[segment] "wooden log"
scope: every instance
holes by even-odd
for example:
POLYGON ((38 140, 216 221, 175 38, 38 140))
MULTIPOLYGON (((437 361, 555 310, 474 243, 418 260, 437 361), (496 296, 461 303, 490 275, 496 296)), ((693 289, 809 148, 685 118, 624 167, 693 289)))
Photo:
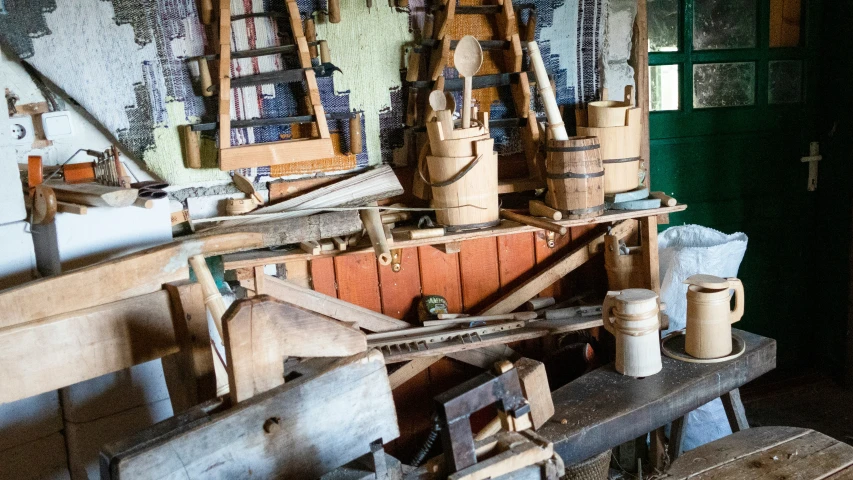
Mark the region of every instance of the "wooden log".
POLYGON ((284 361, 286 357, 337 357, 353 355, 367 350, 365 335, 359 331, 331 318, 302 309, 264 294, 250 299, 238 300, 228 310, 223 320, 227 366, 232 404, 240 402, 285 383, 284 361))
POLYGON ((360 327, 370 331, 379 332, 401 329, 411 327, 408 323, 338 299, 270 276, 265 277, 267 293, 271 296, 311 311, 339 320, 349 322, 356 322, 360 327))
MULTIPOLYGON (((50 391, 178 352, 168 292, 161 291, 105 305, 9 326, 0 330, 0 370, 4 373, 0 392, 0 405, 50 391)), ((40 299, 44 303, 45 292, 40 299)))
POLYGON ((120 187, 114 187, 97 184, 67 184, 52 182, 49 185, 55 192, 57 200, 67 202, 91 206, 110 207, 124 207, 132 205, 137 198, 139 190, 120 187))
POLYGON ((200 405, 189 411, 103 447, 100 460, 103 478, 116 480, 183 478, 191 479, 220 478, 316 478, 371 451, 370 444, 378 438, 387 443, 399 435, 394 405, 382 356, 376 351, 336 360, 330 364, 327 360, 310 360, 306 363, 327 363, 326 367, 223 410, 221 400, 200 405))
POLYGON ((232 225, 225 227, 217 227, 203 231, 187 238, 204 238, 211 235, 218 235, 226 233, 256 234, 260 235, 262 242, 267 245, 282 245, 299 243, 309 240, 349 235, 361 231, 362 224, 356 211, 338 211, 302 217, 276 219, 275 221, 256 224, 248 220, 247 224, 239 224, 240 220, 223 222, 223 225, 232 225), (230 224, 237 221, 237 225, 230 224))

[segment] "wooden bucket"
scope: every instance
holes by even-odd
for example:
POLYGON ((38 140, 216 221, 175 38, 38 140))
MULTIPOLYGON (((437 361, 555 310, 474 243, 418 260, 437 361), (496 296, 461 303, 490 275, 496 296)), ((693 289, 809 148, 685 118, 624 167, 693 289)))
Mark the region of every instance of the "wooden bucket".
POLYGON ((545 202, 549 207, 559 210, 570 219, 589 218, 601 215, 604 210, 604 196, 603 181, 605 175, 600 156, 600 149, 598 139, 594 137, 573 137, 566 141, 549 140, 547 145, 546 178, 548 189, 545 202))
POLYGON ((628 111, 629 125, 603 128, 578 126, 578 135, 598 137, 601 148, 601 158, 604 165, 605 174, 604 183, 604 194, 627 192, 636 189, 639 183, 642 124, 640 117, 641 111, 637 107, 628 111))
POLYGON ((490 227, 500 223, 498 193, 497 154, 493 151, 494 139, 486 138, 469 143, 473 145, 473 156, 440 156, 428 155, 426 158, 432 190, 432 205, 436 210, 437 222, 452 231, 490 227))
POLYGON ((619 252, 619 238, 609 234, 605 236, 605 269, 607 274, 609 290, 618 291, 630 288, 638 288, 644 285, 643 275, 644 267, 641 247, 628 247, 628 253, 619 252))
POLYGON ((634 109, 633 100, 633 87, 629 85, 625 89, 625 101, 612 101, 607 99, 606 89, 603 89, 602 100, 589 103, 587 109, 587 121, 586 126, 600 128, 626 126, 629 124, 628 115, 629 110, 634 109))

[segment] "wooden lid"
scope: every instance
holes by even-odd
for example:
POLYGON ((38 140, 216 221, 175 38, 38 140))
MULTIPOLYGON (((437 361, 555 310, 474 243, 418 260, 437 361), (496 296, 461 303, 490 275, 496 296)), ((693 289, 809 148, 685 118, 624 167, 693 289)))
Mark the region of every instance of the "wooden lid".
POLYGON ((615 298, 624 303, 637 303, 648 302, 646 301, 657 299, 658 295, 653 291, 645 289, 633 288, 622 290, 621 293, 615 298))
POLYGON ((711 275, 705 274, 696 274, 686 279, 683 283, 690 285, 696 285, 703 288, 710 289, 729 289, 729 283, 726 279, 711 275))

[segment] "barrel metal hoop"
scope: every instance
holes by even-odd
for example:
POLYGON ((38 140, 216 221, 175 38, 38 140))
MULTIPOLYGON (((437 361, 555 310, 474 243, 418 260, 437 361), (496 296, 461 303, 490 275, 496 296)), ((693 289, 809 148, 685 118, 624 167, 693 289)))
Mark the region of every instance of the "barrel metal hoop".
POLYGON ((548 152, 579 152, 584 151, 595 150, 600 148, 599 143, 594 145, 577 146, 569 147, 554 147, 546 146, 545 150, 548 152))
POLYGON ((633 162, 641 160, 641 158, 639 157, 630 157, 632 158, 610 159, 603 160, 603 164, 607 164, 624 163, 633 162))
POLYGON ((576 179, 591 178, 595 178, 599 177, 604 176, 604 171, 589 173, 576 173, 572 172, 556 173, 552 173, 548 172, 545 176, 549 179, 561 179, 572 178, 576 179))

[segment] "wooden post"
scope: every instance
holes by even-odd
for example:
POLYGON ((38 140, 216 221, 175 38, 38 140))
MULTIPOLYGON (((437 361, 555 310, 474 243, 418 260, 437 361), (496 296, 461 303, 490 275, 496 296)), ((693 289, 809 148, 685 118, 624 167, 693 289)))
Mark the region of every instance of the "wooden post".
POLYGON ((189 258, 189 262, 195 273, 204 293, 204 302, 213 317, 214 323, 221 338, 223 338, 222 323, 222 317, 226 310, 226 306, 222 297, 215 283, 213 276, 206 264, 204 256, 200 255, 196 255, 189 258))
POLYGON ((631 63, 635 71, 636 99, 637 105, 641 110, 642 121, 641 144, 641 159, 646 162, 646 173, 644 185, 650 187, 650 149, 649 126, 649 90, 648 45, 647 0, 637 0, 637 12, 634 25, 632 54, 631 63))
POLYGON ((647 288, 660 294, 660 279, 657 224, 657 216, 650 216, 640 219, 640 232, 642 249, 643 261, 646 272, 646 280, 647 288))

